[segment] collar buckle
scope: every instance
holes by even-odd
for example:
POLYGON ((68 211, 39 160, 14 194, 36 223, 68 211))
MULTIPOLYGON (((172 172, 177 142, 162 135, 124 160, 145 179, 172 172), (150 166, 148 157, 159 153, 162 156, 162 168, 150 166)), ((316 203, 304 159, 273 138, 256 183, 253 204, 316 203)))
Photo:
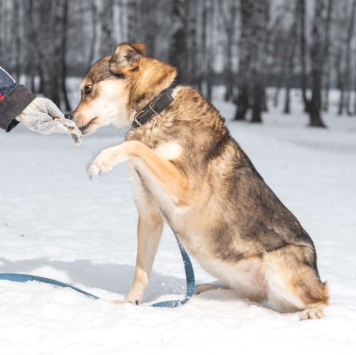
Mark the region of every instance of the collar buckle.
POLYGON ((134 120, 133 118, 134 123, 138 126, 142 126, 142 124, 138 119, 138 117, 144 113, 143 109, 142 111, 139 112, 134 115, 134 120))
POLYGON ((152 111, 154 115, 153 114, 152 118, 156 116, 161 116, 161 114, 155 111, 155 109, 151 106, 155 103, 153 102, 151 102, 148 107, 150 107, 148 108, 152 111))

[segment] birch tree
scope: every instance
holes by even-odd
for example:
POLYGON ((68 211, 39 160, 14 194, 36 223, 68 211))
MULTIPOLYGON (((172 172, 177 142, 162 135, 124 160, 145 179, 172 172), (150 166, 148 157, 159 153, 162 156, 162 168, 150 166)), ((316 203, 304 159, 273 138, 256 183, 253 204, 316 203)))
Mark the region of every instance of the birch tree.
POLYGON ((170 63, 177 68, 178 72, 178 76, 184 83, 187 78, 185 75, 185 69, 187 65, 187 43, 186 24, 187 12, 188 0, 173 0, 172 15, 172 26, 173 28, 171 38, 169 60, 170 63))
POLYGON ((327 112, 329 108, 329 95, 331 75, 331 60, 330 55, 331 39, 330 41, 331 31, 332 17, 334 5, 334 0, 328 0, 327 10, 327 14, 324 31, 325 35, 325 40, 324 59, 325 63, 324 68, 324 96, 322 101, 323 103, 323 111, 327 112))
POLYGON ((349 10, 344 12, 350 14, 346 22, 347 24, 344 40, 344 54, 343 63, 341 60, 340 64, 339 75, 340 75, 339 82, 340 95, 338 113, 340 116, 345 111, 351 116, 350 103, 350 95, 352 90, 351 85, 352 82, 351 77, 352 69, 351 71, 352 41, 354 36, 355 26, 356 0, 352 0, 351 7, 347 6, 350 4, 346 3, 345 9, 349 10))
POLYGON ((234 80, 233 69, 233 57, 234 41, 236 33, 237 15, 238 8, 237 7, 237 0, 228 0, 226 1, 218 1, 219 7, 219 12, 222 19, 222 24, 224 31, 225 36, 224 47, 224 80, 226 89, 225 94, 225 101, 230 101, 233 97, 234 80))
POLYGON ((262 112, 265 106, 266 64, 267 37, 269 18, 270 4, 268 0, 240 0, 241 31, 240 44, 239 70, 238 83, 237 111, 235 117, 236 120, 242 120, 246 118, 247 109, 252 108, 252 115, 251 122, 259 123, 262 122, 262 112))
POLYGON ((310 54, 311 58, 311 84, 312 96, 310 102, 309 112, 310 120, 310 126, 319 127, 325 127, 321 115, 321 85, 324 60, 323 62, 324 47, 322 30, 323 26, 323 20, 322 16, 324 8, 325 2, 324 0, 315 0, 315 7, 313 24, 312 35, 312 42, 310 54))
POLYGON ((113 33, 113 22, 114 4, 114 0, 101 0, 102 7, 101 12, 101 27, 100 53, 103 57, 112 53, 114 48, 113 33))

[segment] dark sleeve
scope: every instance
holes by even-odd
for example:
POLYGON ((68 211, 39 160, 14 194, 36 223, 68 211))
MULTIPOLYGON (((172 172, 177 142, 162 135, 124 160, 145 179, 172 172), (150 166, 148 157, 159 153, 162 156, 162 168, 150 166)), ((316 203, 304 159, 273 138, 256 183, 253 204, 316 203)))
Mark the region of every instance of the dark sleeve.
POLYGON ((10 132, 20 122, 15 119, 36 97, 30 90, 26 89, 23 85, 19 85, 5 70, 0 67, 0 128, 4 129, 6 132, 10 132))

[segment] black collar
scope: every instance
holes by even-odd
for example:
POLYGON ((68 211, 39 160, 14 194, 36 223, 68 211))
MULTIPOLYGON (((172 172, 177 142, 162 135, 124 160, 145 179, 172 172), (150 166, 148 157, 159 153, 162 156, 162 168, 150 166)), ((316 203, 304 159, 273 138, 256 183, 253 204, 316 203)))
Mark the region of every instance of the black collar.
POLYGON ((134 116, 134 120, 132 124, 133 127, 136 128, 143 125, 155 116, 159 114, 175 100, 171 95, 174 88, 179 84, 174 83, 165 89, 156 97, 151 101, 139 112, 134 116))

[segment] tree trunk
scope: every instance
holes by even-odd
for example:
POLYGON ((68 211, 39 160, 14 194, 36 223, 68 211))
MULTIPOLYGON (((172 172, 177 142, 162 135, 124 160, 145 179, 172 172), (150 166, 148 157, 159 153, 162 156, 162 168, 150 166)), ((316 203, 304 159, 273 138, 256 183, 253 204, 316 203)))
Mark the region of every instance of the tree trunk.
POLYGON ((305 33, 306 29, 306 11, 305 0, 296 0, 297 5, 296 8, 296 16, 300 19, 299 26, 300 45, 301 65, 301 83, 302 95, 305 108, 305 112, 309 112, 309 108, 310 104, 309 100, 307 97, 307 88, 306 65, 306 37, 305 33))
POLYGON ((61 82, 61 76, 62 38, 62 23, 63 19, 62 6, 62 1, 57 1, 51 5, 50 9, 53 21, 53 25, 51 19, 48 23, 48 25, 51 29, 51 40, 53 44, 53 59, 48 56, 49 64, 49 79, 51 94, 50 96, 52 101, 59 107, 61 103, 61 95, 60 95, 62 87, 61 82))
POLYGON ((252 113, 252 117, 251 122, 254 123, 261 123, 262 121, 263 99, 263 95, 264 89, 263 85, 260 81, 256 80, 255 80, 253 88, 253 97, 252 95, 253 100, 252 113))
POLYGON ((352 90, 351 85, 351 79, 352 75, 351 66, 351 47, 354 33, 355 25, 356 0, 353 0, 351 7, 349 23, 348 24, 346 42, 345 65, 342 82, 345 90, 346 90, 346 97, 344 101, 344 99, 340 100, 340 107, 339 114, 342 114, 344 106, 345 107, 347 114, 351 116, 350 107, 350 91, 352 90))
MULTIPOLYGON (((157 22, 156 0, 141 0, 141 7, 140 14, 141 12, 142 32, 142 41, 146 44, 146 48, 148 56, 155 58, 157 49, 156 48, 156 37, 159 30, 159 26, 157 22)), ((191 4, 192 13, 190 13, 190 24, 191 38, 195 38, 195 34, 194 32, 196 27, 195 18, 196 4, 196 0, 194 0, 191 4)), ((195 54, 192 50, 191 55, 195 54)), ((194 63, 191 64, 194 66, 194 63)), ((191 67, 189 70, 191 71, 191 67)))
POLYGON ((169 59, 170 64, 177 68, 178 72, 178 77, 181 81, 185 82, 187 80, 185 68, 187 67, 187 62, 186 60, 188 56, 187 51, 187 39, 186 26, 187 10, 188 0, 174 0, 173 4, 172 13, 172 22, 173 33, 171 39, 171 43, 169 59))
POLYGON ((208 42, 206 54, 206 95, 208 100, 211 101, 212 99, 212 93, 214 81, 213 74, 214 76, 214 44, 212 40, 214 37, 214 1, 208 0, 207 3, 207 15, 208 20, 206 24, 207 28, 206 31, 208 34, 209 41, 208 42))
POLYGON ((239 68, 237 81, 238 89, 238 93, 236 102, 237 104, 237 108, 235 116, 235 120, 246 120, 246 115, 250 105, 249 99, 250 85, 251 80, 250 65, 252 58, 252 25, 254 9, 253 2, 252 0, 240 0, 240 17, 241 23, 240 42, 239 68))
POLYGON ((290 36, 287 36, 291 39, 290 40, 288 48, 286 48, 287 52, 286 76, 285 84, 286 88, 286 92, 284 112, 286 114, 290 114, 291 111, 290 106, 291 98, 290 100, 290 95, 294 69, 294 62, 296 45, 295 45, 297 38, 297 24, 296 20, 295 20, 290 30, 290 36))
POLYGON ((226 87, 225 96, 225 101, 230 101, 233 97, 233 83, 232 62, 232 41, 233 33, 229 32, 227 35, 226 56, 225 60, 226 62, 224 71, 226 87))
POLYGON ((262 111, 266 108, 265 99, 266 63, 268 24, 269 20, 270 2, 263 0, 240 0, 241 31, 240 46, 239 69, 238 85, 237 110, 235 117, 236 120, 246 119, 246 115, 249 105, 252 109, 252 118, 251 122, 258 123, 262 122, 262 111))
POLYGON ((266 43, 268 39, 266 35, 268 31, 269 12, 270 10, 269 1, 263 0, 254 1, 255 10, 253 14, 253 22, 252 26, 253 36, 253 44, 252 77, 252 83, 253 81, 252 89, 253 91, 251 96, 253 101, 252 104, 252 118, 251 122, 256 123, 262 123, 262 112, 265 108, 265 85, 266 75, 265 71, 266 51, 265 43, 266 43))
POLYGON ((312 90, 312 97, 310 103, 309 116, 310 114, 310 126, 317 127, 325 127, 321 117, 321 84, 323 68, 323 58, 324 50, 322 36, 322 26, 323 22, 322 15, 324 4, 324 0, 316 0, 315 7, 315 12, 312 33, 311 60, 311 68, 312 90))
POLYGON ((21 52, 20 33, 20 25, 19 27, 20 19, 20 7, 19 0, 13 0, 12 3, 13 8, 12 9, 12 36, 14 37, 13 44, 14 47, 13 52, 13 57, 15 60, 15 66, 14 71, 16 80, 19 81, 21 72, 20 71, 21 67, 20 66, 21 52))
POLYGON ((225 94, 225 101, 229 101, 233 99, 234 80, 233 73, 233 62, 232 64, 233 56, 233 49, 234 35, 236 31, 235 27, 237 10, 237 0, 228 0, 226 1, 219 1, 219 12, 222 19, 222 24, 224 29, 226 41, 225 40, 224 51, 225 52, 224 59, 224 68, 225 94))
POLYGON ((94 60, 95 52, 95 47, 97 39, 97 33, 98 15, 98 11, 95 2, 95 0, 91 0, 91 9, 92 29, 92 35, 90 44, 90 48, 88 58, 87 67, 89 68, 92 64, 94 60))
POLYGON ((63 4, 62 27, 62 37, 61 60, 61 82, 62 90, 65 106, 65 110, 68 112, 72 111, 71 110, 71 106, 69 102, 66 84, 67 70, 66 56, 67 48, 67 34, 69 7, 69 0, 63 0, 63 4))
POLYGON ((101 0, 102 5, 101 16, 101 41, 100 52, 102 56, 111 55, 114 49, 113 38, 113 18, 114 0, 101 0))
POLYGON ((208 1, 203 1, 200 3, 202 8, 201 17, 200 45, 199 57, 199 61, 201 64, 199 67, 199 72, 197 86, 199 90, 202 94, 206 94, 205 90, 206 86, 205 86, 207 78, 207 73, 206 69, 207 65, 207 48, 208 26, 208 1))
POLYGON ((137 21, 136 17, 137 13, 137 0, 128 0, 127 3, 127 33, 127 38, 129 42, 133 42, 136 41, 137 33, 137 21))
POLYGON ((278 83, 277 82, 276 87, 274 91, 273 100, 273 107, 278 107, 279 103, 279 98, 281 87, 282 86, 278 83))
POLYGON ((284 112, 285 114, 289 114, 291 113, 290 104, 290 93, 291 89, 289 83, 288 83, 286 87, 286 94, 285 99, 284 112))
POLYGON ((0 62, 4 61, 3 60, 4 45, 3 36, 3 22, 4 10, 4 6, 5 6, 3 1, 0 1, 0 62))
POLYGON ((26 79, 26 86, 33 92, 35 92, 35 81, 34 83, 35 75, 35 71, 36 67, 34 64, 36 60, 35 55, 35 51, 36 45, 33 39, 35 35, 34 18, 34 13, 35 15, 33 0, 29 0, 24 5, 26 9, 24 9, 27 16, 27 20, 24 24, 25 32, 25 49, 27 53, 27 58, 25 68, 25 72, 28 77, 26 79))
POLYGON ((343 68, 342 68, 344 60, 343 59, 343 48, 341 41, 340 42, 338 48, 338 52, 336 58, 336 69, 337 83, 337 87, 339 91, 338 114, 341 115, 343 110, 344 105, 343 100, 344 102, 344 83, 343 68))
POLYGON ((325 48, 324 53, 325 71, 324 75, 325 79, 324 88, 324 97, 322 101, 323 106, 323 110, 324 112, 328 112, 329 106, 329 101, 330 79, 330 74, 331 70, 330 61, 330 31, 332 19, 333 5, 333 0, 329 0, 328 3, 327 12, 327 16, 325 24, 325 48))

